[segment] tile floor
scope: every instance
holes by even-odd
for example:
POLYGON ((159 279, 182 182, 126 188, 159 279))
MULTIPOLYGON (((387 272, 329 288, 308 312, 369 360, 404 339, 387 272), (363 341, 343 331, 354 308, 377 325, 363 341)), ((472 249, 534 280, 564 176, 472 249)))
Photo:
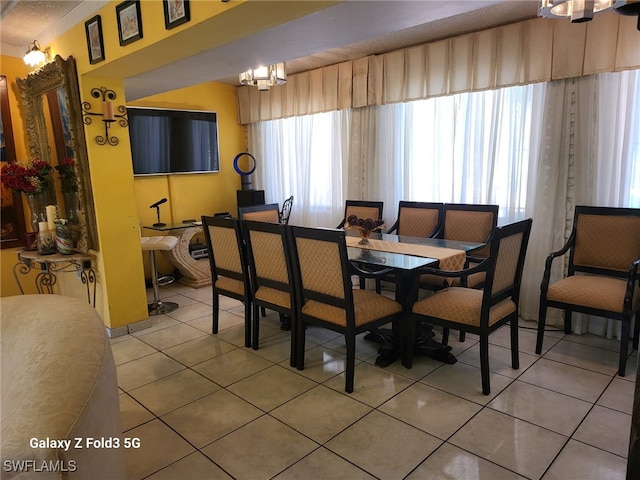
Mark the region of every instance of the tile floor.
POLYGON ((590 335, 576 336, 551 331, 545 338, 543 356, 534 355, 535 325, 527 324, 520 331, 520 370, 510 369, 508 331, 504 329, 490 336, 491 396, 481 395, 478 343, 471 334, 463 344, 452 333, 453 352, 459 361, 452 366, 419 356, 409 371, 397 363, 383 369, 374 365, 378 345, 361 338, 358 343, 354 394, 344 393, 344 344, 341 337, 322 329, 308 328, 306 366, 303 372, 289 367, 289 333, 280 330, 277 314, 268 315, 261 323, 261 349, 254 351, 243 347, 243 305, 223 297, 219 335, 211 335, 211 288, 193 289, 176 284, 162 288, 162 298, 180 303, 180 309, 155 319, 151 328, 111 340, 119 378, 122 436, 140 438, 141 448, 125 450, 129 479, 372 479, 625 479, 637 352, 631 353, 625 379, 616 376, 619 343, 590 335))

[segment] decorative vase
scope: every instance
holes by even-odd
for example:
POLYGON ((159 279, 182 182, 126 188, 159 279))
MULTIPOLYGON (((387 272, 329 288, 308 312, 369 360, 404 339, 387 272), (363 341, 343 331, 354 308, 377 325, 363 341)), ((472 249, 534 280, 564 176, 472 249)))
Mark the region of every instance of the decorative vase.
POLYGON ((57 224, 56 227, 55 244, 58 252, 64 255, 73 254, 75 246, 72 237, 71 231, 69 226, 65 224, 57 224))
POLYGON ((362 229, 358 229, 361 240, 358 244, 361 245, 370 245, 371 243, 369 239, 370 236, 372 232, 370 230, 362 229))
POLYGON ((38 232, 39 228, 38 227, 39 222, 47 222, 46 207, 48 199, 46 192, 36 192, 34 193, 25 193, 30 212, 30 219, 33 232, 38 232))
POLYGON ((67 221, 71 224, 79 224, 79 211, 80 207, 79 198, 78 192, 64 192, 63 195, 67 221))

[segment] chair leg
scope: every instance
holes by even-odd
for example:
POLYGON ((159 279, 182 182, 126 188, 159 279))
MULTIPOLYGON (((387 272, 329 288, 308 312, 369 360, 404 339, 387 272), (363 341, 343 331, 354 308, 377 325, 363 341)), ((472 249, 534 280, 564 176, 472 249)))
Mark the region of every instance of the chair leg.
POLYGON ((254 302, 252 310, 252 324, 251 328, 252 338, 252 346, 253 350, 259 350, 259 325, 260 321, 259 316, 259 308, 254 302))
POLYGON ((345 374, 346 378, 345 383, 345 391, 348 393, 352 393, 354 389, 354 382, 355 360, 355 335, 351 334, 345 335, 346 345, 346 365, 345 374))
POLYGON ((305 345, 306 335, 304 322, 302 320, 298 320, 297 323, 296 342, 296 368, 299 370, 304 370, 305 356, 305 345))
POLYGON ((565 310, 564 319, 564 333, 567 334, 571 334, 572 332, 572 310, 568 309, 565 310))
POLYGON ((409 315, 405 320, 405 326, 404 324, 405 334, 404 344, 403 359, 403 365, 408 369, 412 368, 414 350, 416 325, 416 321, 409 315))
POLYGON ((214 292, 213 299, 213 313, 212 330, 212 334, 217 334, 218 332, 219 320, 219 294, 214 292))
POLYGON ((618 376, 625 377, 626 364, 628 352, 628 347, 630 331, 630 324, 631 318, 625 316, 622 320, 622 327, 620 347, 620 354, 618 376))
POLYGON ((546 300, 543 295, 541 295, 539 308, 539 312, 537 332, 537 337, 535 351, 536 354, 540 355, 541 353, 543 343, 546 320, 547 308, 546 300))
POLYGON ((466 337, 466 332, 461 330, 459 333, 459 340, 460 342, 464 342, 466 337))
POLYGON ((262 316, 262 317, 266 317, 266 309, 265 307, 261 307, 260 311, 262 316))
POLYGON ((519 341, 518 318, 516 314, 516 317, 510 321, 511 345, 512 369, 519 369, 519 341))
POLYGON ((296 367, 297 359, 296 353, 296 349, 297 335, 298 329, 297 318, 292 311, 290 317, 291 321, 290 338, 290 367, 296 367))
POLYGON ((244 307, 245 313, 245 347, 251 347, 252 336, 251 335, 251 308, 252 302, 248 300, 245 300, 245 309, 244 307))
POLYGON ((632 347, 633 345, 633 350, 638 350, 640 329, 638 323, 640 320, 640 312, 636 312, 634 324, 634 331, 633 342, 632 347))
POLYGON ((376 293, 380 294, 381 292, 381 281, 378 279, 376 279, 375 282, 375 289, 376 293))
POLYGON ((490 394, 489 362, 489 357, 488 334, 485 332, 480 335, 480 361, 481 367, 482 387, 482 391, 485 396, 490 394))
POLYGON ((444 346, 448 345, 449 332, 449 328, 447 327, 443 327, 442 338, 442 345, 444 346))

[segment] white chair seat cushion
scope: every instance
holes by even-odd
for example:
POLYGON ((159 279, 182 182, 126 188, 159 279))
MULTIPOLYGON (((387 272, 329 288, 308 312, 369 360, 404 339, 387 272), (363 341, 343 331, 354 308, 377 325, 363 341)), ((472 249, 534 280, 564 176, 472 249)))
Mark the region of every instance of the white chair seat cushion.
POLYGON ((159 236, 141 237, 141 245, 143 251, 159 250, 163 250, 168 251, 173 249, 177 245, 178 239, 177 237, 169 235, 164 236, 159 236))

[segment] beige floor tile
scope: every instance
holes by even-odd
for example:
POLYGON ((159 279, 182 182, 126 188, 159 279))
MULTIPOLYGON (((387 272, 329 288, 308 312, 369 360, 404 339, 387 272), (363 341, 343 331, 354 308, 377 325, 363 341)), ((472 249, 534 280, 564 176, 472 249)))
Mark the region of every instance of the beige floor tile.
MULTIPOLYGON (((511 360, 511 349, 496 345, 489 345, 489 367, 490 371, 498 374, 512 378, 516 378, 522 374, 525 370, 538 360, 538 356, 528 354, 519 352, 519 368, 513 370, 511 360)), ((457 357, 458 361, 480 368, 480 351, 479 344, 477 343, 457 357)))
POLYGON ((423 384, 416 383, 379 407, 379 410, 441 439, 446 440, 450 436, 479 411, 482 407, 477 404, 441 391, 423 384))
POLYGON ((371 480, 375 480, 375 478, 367 473, 324 448, 319 448, 314 451, 272 479, 274 480, 326 479, 371 480))
MULTIPOLYGON (((160 292, 171 292, 177 294, 188 294, 194 291, 193 288, 183 284, 179 282, 174 282, 170 284, 160 288, 160 292)), ((148 291, 150 290, 152 289, 148 289, 148 291)))
POLYGON ((181 323, 179 321, 166 315, 161 315, 157 316, 153 316, 149 317, 151 322, 151 326, 135 332, 130 334, 136 337, 142 335, 147 334, 172 326, 178 325, 181 323))
POLYGON ((439 368, 422 379, 421 382, 427 384, 444 391, 464 398, 480 404, 485 404, 502 391, 513 379, 490 372, 490 383, 491 391, 490 395, 483 395, 482 390, 481 373, 479 368, 459 362, 453 365, 448 364, 444 364, 439 368))
POLYGON ((618 369, 619 357, 619 353, 574 342, 564 339, 559 342, 544 355, 545 359, 552 360, 608 375, 615 375, 618 369))
POLYGON ((140 448, 125 449, 124 453, 128 479, 135 480, 143 478, 190 454, 196 450, 182 438, 159 420, 154 420, 127 432, 126 437, 140 439, 140 448))
POLYGON ((154 348, 141 341, 136 337, 127 334, 124 339, 111 345, 112 352, 114 357, 115 364, 120 365, 139 358, 155 353, 157 350, 154 348))
MULTIPOLYGON (((591 333, 579 334, 581 335, 575 334, 567 335, 563 338, 567 341, 591 346, 619 353, 620 349, 620 341, 615 338, 608 338, 605 336, 596 335, 591 333)), ((628 350, 631 351, 632 346, 630 341, 628 350)))
POLYGON ((197 364, 239 348, 222 340, 215 335, 209 334, 163 350, 165 354, 185 365, 190 367, 197 364))
POLYGON ((316 386, 317 383, 277 365, 261 371, 234 384, 229 386, 228 390, 261 409, 266 412, 270 411, 306 391, 316 386))
POLYGON ((265 328, 261 327, 260 331, 259 350, 253 350, 255 354, 276 363, 284 362, 285 361, 289 362, 291 355, 291 334, 287 330, 287 332, 267 327, 275 333, 262 338, 262 332, 265 328))
POLYGON ((271 412, 270 415, 276 418, 317 442, 322 444, 371 411, 371 408, 347 396, 323 386, 317 386, 271 412))
POLYGON ((529 423, 489 409, 484 409, 473 418, 450 439, 450 443, 528 478, 539 479, 561 449, 567 438, 529 423))
POLYGON ((620 456, 626 458, 628 455, 631 426, 631 415, 615 411, 601 406, 595 405, 584 421, 580 426, 572 438, 590 445, 620 456))
POLYGON ((128 391, 172 374, 184 369, 185 367, 162 353, 158 352, 118 366, 117 368, 118 384, 124 391, 128 391))
POLYGON ((185 306, 178 309, 166 315, 182 322, 186 322, 206 315, 212 315, 212 310, 208 305, 201 303, 194 303, 194 304, 185 306))
POLYGON ((436 480, 484 480, 488 479, 495 480, 522 480, 526 478, 517 474, 450 444, 445 443, 432 454, 415 470, 405 479, 410 480, 421 480, 425 479, 436 480))
MULTIPOLYGON (((365 332, 356 337, 356 347, 355 358, 361 361, 377 357, 380 346, 378 343, 368 340, 364 340, 365 332)), ((344 337, 342 335, 322 344, 326 347, 344 354, 346 355, 346 343, 344 337)))
POLYGON ((488 407, 506 414, 548 429, 566 436, 570 436, 585 417, 591 408, 593 404, 581 400, 519 381, 515 381, 489 403, 488 407))
MULTIPOLYGON (((413 380, 383 368, 365 362, 355 365, 354 380, 354 391, 349 395, 353 398, 373 407, 377 407, 386 401, 405 389, 413 383, 413 380)), ((346 375, 344 372, 328 380, 323 384, 340 392, 345 392, 345 379, 346 375)))
POLYGON ((161 416, 173 410, 216 391, 222 387, 191 370, 183 370, 179 372, 133 390, 128 393, 141 404, 157 416, 161 416))
POLYGON ((151 333, 137 337, 140 340, 159 350, 162 350, 194 339, 206 335, 205 333, 186 324, 181 324, 170 327, 151 333))
MULTIPOLYGON (((238 300, 222 295, 219 295, 219 306, 220 310, 224 310, 227 311, 238 307, 242 307, 243 303, 238 300)), ((204 301, 204 303, 209 303, 210 301, 212 306, 212 298, 209 302, 209 300, 204 301)))
POLYGON ((391 480, 404 478, 443 442, 426 433, 378 411, 373 411, 325 444, 325 447, 368 472, 376 477, 391 480))
POLYGON ((182 293, 182 294, 199 302, 203 302, 208 300, 212 300, 213 295, 213 291, 211 286, 206 286, 201 288, 195 289, 191 289, 182 293))
MULTIPOLYGON (((535 330, 527 330, 520 328, 518 337, 519 345, 519 351, 526 354, 535 355, 535 349, 537 334, 535 330)), ((489 337, 489 344, 498 345, 506 348, 510 348, 510 330, 508 326, 506 326, 493 333, 489 337)), ((542 349, 542 355, 562 339, 556 335, 565 335, 560 332, 545 332, 542 349)))
POLYGON ((336 351, 327 348, 323 346, 316 346, 305 351, 304 370, 298 370, 294 367, 289 367, 289 360, 279 363, 286 368, 295 369, 298 373, 319 383, 321 383, 343 372, 346 364, 346 359, 345 355, 336 351))
POLYGON ((184 322, 184 324, 188 325, 201 331, 209 335, 213 334, 212 333, 212 318, 211 314, 184 322))
POLYGON ((627 361, 625 375, 624 377, 618 377, 631 382, 635 382, 636 380, 638 364, 638 359, 639 351, 634 351, 630 353, 630 356, 627 361))
POLYGON ((119 393, 120 422, 121 430, 125 432, 155 418, 155 416, 126 393, 119 393))
MULTIPOLYGON (((442 362, 433 359, 427 355, 418 355, 413 358, 412 368, 408 369, 402 365, 401 359, 397 359, 396 361, 384 368, 392 372, 409 378, 413 380, 419 380, 421 379, 438 368, 442 366, 442 362)), ((375 364, 376 357, 373 357, 367 360, 367 363, 375 364)))
POLYGON ((343 336, 339 333, 328 329, 312 326, 308 326, 305 330, 307 344, 322 345, 343 336))
POLYGON ((302 458, 319 446, 315 443, 289 427, 268 416, 263 416, 204 448, 202 452, 214 461, 236 479, 258 480, 271 478, 302 458))
POLYGON ((601 397, 598 399, 597 404, 602 406, 628 414, 632 414, 635 384, 625 380, 620 377, 615 377, 609 385, 601 397))
POLYGON ((219 390, 205 397, 199 399, 183 407, 177 409, 161 417, 164 422, 198 448, 202 447, 216 440, 262 415, 262 411, 225 390, 219 390))
POLYGON ((239 348, 202 363, 195 365, 193 369, 222 386, 226 387, 273 365, 273 363, 254 354, 248 349, 241 349, 239 348))
POLYGON ((164 468, 158 472, 148 477, 147 480, 174 480, 178 479, 193 480, 212 480, 233 479, 208 458, 200 452, 196 452, 164 468))
POLYGON ((222 329, 220 324, 218 336, 225 341, 234 345, 238 347, 245 347, 245 331, 244 322, 242 319, 239 324, 228 328, 222 329))
POLYGON ((181 307, 185 307, 189 305, 192 305, 200 303, 198 301, 183 295, 173 293, 165 295, 167 296, 162 296, 161 299, 164 302, 172 302, 177 303, 181 307))
POLYGON ((544 480, 566 480, 570 479, 591 480, 624 480, 626 476, 627 461, 623 458, 574 440, 570 440, 543 477, 544 480))
POLYGON ((519 377, 519 380, 528 383, 594 403, 599 397, 605 389, 610 381, 611 377, 598 373, 542 358, 519 377))
POLYGON ((226 309, 228 312, 236 315, 242 317, 244 317, 245 313, 245 307, 244 305, 241 301, 238 305, 231 308, 226 309))

